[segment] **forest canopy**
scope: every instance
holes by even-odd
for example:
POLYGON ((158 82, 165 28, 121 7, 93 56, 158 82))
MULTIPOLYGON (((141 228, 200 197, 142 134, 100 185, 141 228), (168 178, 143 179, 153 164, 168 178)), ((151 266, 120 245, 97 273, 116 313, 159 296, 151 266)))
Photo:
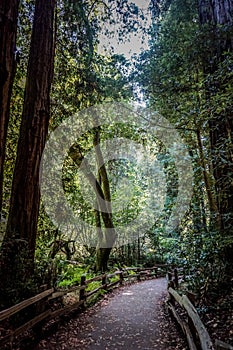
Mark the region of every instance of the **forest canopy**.
POLYGON ((147 7, 129 0, 56 0, 2 0, 0 6, 0 202, 1 279, 0 297, 2 309, 36 293, 41 285, 51 286, 73 282, 81 276, 69 263, 74 260, 82 271, 100 272, 121 266, 152 266, 156 263, 166 263, 184 267, 190 277, 190 285, 198 290, 205 286, 207 292, 209 279, 218 287, 233 277, 233 145, 232 140, 233 124, 232 111, 233 89, 233 3, 229 0, 150 0, 147 7), (116 43, 124 43, 131 53, 127 55, 116 53, 110 43, 112 36, 116 43), (143 49, 138 55, 130 45, 129 37, 136 37, 143 49), (79 220, 67 215, 66 204, 79 220), (103 34, 106 39, 105 51, 100 41, 103 34), (119 226, 123 237, 118 245, 119 226), (59 172, 59 187, 55 180, 59 172), (60 154, 64 155, 59 165, 60 154))

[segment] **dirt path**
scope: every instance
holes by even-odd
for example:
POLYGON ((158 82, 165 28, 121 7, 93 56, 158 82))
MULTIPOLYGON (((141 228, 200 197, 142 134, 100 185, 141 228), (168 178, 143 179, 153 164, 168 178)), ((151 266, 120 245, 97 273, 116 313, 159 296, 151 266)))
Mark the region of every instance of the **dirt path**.
POLYGON ((163 304, 164 299, 166 295, 166 280, 162 278, 158 279, 150 280, 122 288, 106 298, 98 304, 76 318, 71 320, 66 326, 62 326, 55 334, 46 340, 41 341, 36 350, 46 349, 67 350, 79 349, 82 350, 109 350, 135 350, 139 349, 144 350, 171 350, 177 349, 182 350, 187 349, 185 342, 184 342, 174 324, 166 314, 163 304))

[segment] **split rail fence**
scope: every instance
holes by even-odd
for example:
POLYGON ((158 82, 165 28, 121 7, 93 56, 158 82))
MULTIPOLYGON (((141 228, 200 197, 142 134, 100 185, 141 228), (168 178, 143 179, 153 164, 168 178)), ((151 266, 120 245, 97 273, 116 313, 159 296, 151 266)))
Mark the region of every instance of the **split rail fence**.
POLYGON ((167 302, 167 306, 169 310, 181 328, 185 336, 190 350, 233 350, 232 346, 226 343, 216 339, 215 344, 214 344, 210 337, 193 304, 194 302, 195 296, 192 292, 187 292, 187 295, 181 295, 174 289, 178 289, 179 281, 178 274, 178 270, 174 269, 173 273, 169 271, 167 275, 168 283, 168 292, 169 296, 167 302), (185 316, 184 318, 183 311, 185 311, 185 316))
POLYGON ((158 278, 166 275, 168 269, 168 265, 156 265, 151 268, 125 268, 127 269, 117 271, 111 274, 102 274, 87 280, 85 276, 81 276, 81 284, 68 288, 58 289, 52 288, 44 291, 39 294, 21 302, 7 309, 0 312, 0 348, 7 344, 12 345, 16 337, 33 328, 37 327, 37 330, 50 320, 55 319, 60 316, 66 315, 73 311, 79 310, 85 307, 86 301, 100 291, 107 291, 126 282, 134 281, 134 280, 138 281, 149 278, 158 278), (13 329, 9 329, 5 326, 11 324, 12 317, 16 318, 26 314, 27 314, 29 319, 27 321, 13 329), (90 287, 93 282, 99 282, 100 285, 96 288, 90 291, 90 287), (73 296, 71 304, 62 301, 71 295, 73 296))
MULTIPOLYGON (((40 330, 42 326, 51 320, 68 314, 73 311, 82 310, 89 299, 95 295, 100 291, 107 291, 131 281, 140 281, 144 279, 161 277, 167 274, 168 282, 168 296, 167 307, 181 328, 186 338, 190 350, 233 350, 232 346, 217 339, 214 345, 193 304, 194 300, 192 292, 187 295, 180 295, 177 291, 179 283, 178 270, 176 269, 172 272, 168 271, 169 265, 156 265, 151 268, 129 268, 117 271, 111 274, 105 274, 99 275, 87 280, 85 276, 81 277, 80 285, 76 285, 69 288, 58 289, 52 288, 44 291, 7 309, 0 312, 0 348, 7 344, 12 345, 16 337, 31 329, 35 329, 40 330), (12 317, 16 318, 26 314, 29 319, 12 330, 7 327, 11 323, 12 317), (72 303, 67 303, 63 301, 71 295, 73 296, 72 303), (99 282, 99 286, 94 289, 90 288, 92 283, 99 282), (185 311, 185 318, 182 312, 185 311), (182 310, 181 314, 178 309, 182 310)), ((25 319, 25 317, 20 318, 25 319)))

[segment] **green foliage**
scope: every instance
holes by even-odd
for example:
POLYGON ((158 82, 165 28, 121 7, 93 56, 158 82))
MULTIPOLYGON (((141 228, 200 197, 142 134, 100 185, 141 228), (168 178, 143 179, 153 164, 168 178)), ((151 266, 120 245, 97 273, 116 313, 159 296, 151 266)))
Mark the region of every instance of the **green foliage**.
MULTIPOLYGON (((212 129, 212 134, 219 139, 216 149, 210 149, 211 133, 210 127, 212 123, 216 125, 222 120, 229 120, 232 101, 232 48, 218 56, 219 49, 215 46, 220 44, 221 40, 226 43, 226 37, 233 37, 227 26, 221 26, 216 30, 213 25, 200 27, 198 12, 198 2, 194 0, 176 0, 170 3, 169 11, 161 13, 154 2, 153 12, 154 16, 151 31, 150 49, 139 57, 136 71, 132 75, 142 92, 147 104, 168 118, 181 133, 188 146, 193 159, 194 181, 193 196, 190 209, 177 231, 169 238, 163 230, 163 216, 169 215, 176 200, 176 188, 174 178, 175 170, 170 160, 168 162, 167 183, 173 183, 168 194, 163 214, 149 233, 149 237, 154 250, 154 255, 158 253, 168 261, 183 264, 191 278, 190 282, 194 284, 197 289, 204 285, 207 278, 219 282, 224 276, 223 272, 226 267, 224 250, 229 250, 233 242, 226 232, 220 232, 217 222, 217 210, 212 208, 215 197, 219 200, 228 194, 231 174, 228 154, 232 153, 232 135, 219 137, 221 130, 212 129), (215 182, 217 174, 221 168, 226 170, 225 174, 215 182), (199 132, 201 140, 197 139, 199 132)), ((232 231, 231 223, 232 213, 227 212, 222 218, 229 232, 232 231)), ((232 131, 231 121, 227 129, 232 131)), ((221 208, 220 201, 215 205, 221 208)))
MULTIPOLYGON (((107 101, 130 101, 140 90, 146 104, 166 117, 178 130, 186 143, 193 161, 194 176, 193 193, 190 210, 177 229, 169 234, 164 230, 176 203, 179 181, 174 160, 163 144, 152 136, 132 125, 115 124, 109 120, 109 125, 101 128, 101 142, 117 137, 128 138, 146 147, 155 157, 163 169, 166 183, 166 198, 163 210, 156 216, 154 224, 145 236, 129 245, 113 250, 112 256, 123 264, 152 266, 156 263, 165 262, 184 266, 193 288, 200 289, 208 278, 219 282, 225 273, 224 249, 232 247, 232 235, 223 236, 219 231, 216 224, 216 214, 210 206, 209 193, 216 199, 221 200, 222 194, 218 192, 219 182, 215 183, 213 164, 217 162, 223 166, 232 154, 232 136, 220 138, 217 149, 213 150, 210 146, 210 129, 209 122, 229 118, 232 111, 233 89, 233 54, 229 51, 222 54, 220 60, 215 51, 216 44, 212 29, 208 26, 200 27, 198 16, 197 0, 188 0, 160 1, 161 9, 152 0, 150 6, 153 13, 153 21, 150 31, 150 49, 141 54, 133 71, 131 63, 122 55, 103 55, 98 52, 99 33, 104 30, 110 37, 113 33, 108 28, 107 23, 120 24, 118 32, 118 41, 124 40, 127 33, 136 34, 145 28, 138 28, 138 22, 144 20, 142 13, 136 5, 126 0, 110 0, 105 2, 90 0, 77 1, 73 0, 65 1, 59 0, 57 9, 55 70, 51 101, 51 116, 49 128, 51 132, 65 119, 84 108, 107 101), (210 182, 209 188, 204 175, 205 171, 210 182), (201 147, 198 143, 197 134, 200 133, 201 147), (208 69, 203 69, 204 63, 209 64, 208 69), (198 276, 195 280, 192 275, 198 276)), ((52 260, 51 256, 52 246, 55 239, 65 239, 62 232, 52 225, 41 204, 38 232, 37 246, 35 254, 35 275, 37 285, 45 284, 63 287, 79 284, 81 275, 85 274, 87 279, 95 276, 88 270, 95 264, 95 248, 77 247, 73 258, 83 266, 75 266, 68 263, 63 252, 59 251, 52 260)), ((30 39, 34 8, 33 1, 23 0, 20 4, 16 58, 18 62, 13 90, 4 175, 3 217, 0 226, 0 240, 2 240, 6 226, 19 131, 23 105, 25 80, 28 61, 30 39)), ((140 166, 133 161, 121 159, 108 161, 106 167, 109 178, 112 200, 116 209, 122 205, 121 210, 112 212, 114 225, 126 225, 142 214, 149 190, 145 177, 140 172, 140 166), (129 202, 124 189, 128 182, 131 186, 131 197, 129 202)), ((77 171, 77 166, 68 156, 64 162, 62 180, 67 200, 81 219, 95 226, 96 220, 94 211, 88 200, 95 198, 94 193, 77 171)), ((78 139, 77 143, 84 155, 92 149, 94 129, 78 139)), ((228 184, 232 176, 232 164, 228 164, 228 170, 220 182, 228 184)), ((224 219, 226 231, 231 232, 232 214, 227 212, 224 219)), ((36 281, 26 281, 25 286, 25 294, 31 287, 36 281)), ((219 28, 219 36, 229 35, 226 28, 219 28)), ((99 282, 93 282, 87 289, 92 290, 99 286, 99 282)), ((92 167, 94 175, 98 178, 98 170, 94 161, 92 167)), ((90 235, 84 229, 79 235, 90 235)))
MULTIPOLYGON (((84 275, 86 276, 86 280, 87 279, 94 277, 94 274, 92 273, 88 273, 87 271, 87 267, 77 267, 73 265, 72 265, 65 262, 62 263, 63 267, 62 275, 58 277, 58 282, 57 282, 59 287, 66 287, 75 285, 79 285, 81 280, 81 276, 84 275)), ((92 287, 94 286, 91 283, 92 287)))

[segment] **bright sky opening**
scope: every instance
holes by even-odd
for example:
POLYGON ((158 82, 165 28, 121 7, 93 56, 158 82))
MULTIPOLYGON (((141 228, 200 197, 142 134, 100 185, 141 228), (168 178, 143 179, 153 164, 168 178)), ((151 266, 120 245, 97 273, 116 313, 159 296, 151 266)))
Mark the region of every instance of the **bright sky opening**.
MULTIPOLYGON (((125 36, 124 42, 118 42, 118 37, 117 30, 121 25, 119 22, 119 25, 109 26, 109 29, 114 31, 114 34, 112 38, 107 37, 103 32, 100 37, 99 53, 110 53, 113 47, 113 54, 124 54, 129 60, 134 54, 138 54, 142 51, 148 49, 148 41, 147 36, 143 38, 143 34, 140 29, 136 32, 132 34, 132 33, 125 36)), ((149 4, 150 0, 145 0, 143 1, 137 0, 130 1, 136 4, 143 12, 145 19, 144 21, 140 23, 142 25, 148 28, 150 24, 150 15, 148 9, 149 4)))

